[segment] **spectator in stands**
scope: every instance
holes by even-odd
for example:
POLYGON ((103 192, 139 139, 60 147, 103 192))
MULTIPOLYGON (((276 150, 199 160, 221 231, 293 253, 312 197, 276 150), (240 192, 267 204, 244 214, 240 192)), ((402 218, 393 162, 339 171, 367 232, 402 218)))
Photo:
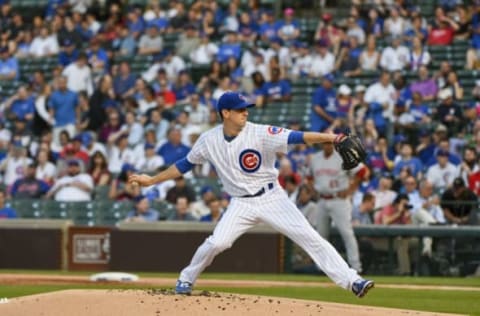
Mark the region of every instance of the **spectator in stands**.
POLYGON ((140 194, 140 190, 139 186, 135 186, 131 184, 127 181, 130 175, 136 172, 134 165, 129 163, 124 163, 121 167, 120 171, 117 178, 112 179, 108 195, 110 199, 119 201, 126 200, 131 200, 140 194))
POLYGON ((73 159, 68 161, 68 170, 66 175, 56 180, 56 182, 46 195, 47 198, 53 198, 57 201, 73 202, 78 201, 90 201, 92 192, 94 187, 93 181, 91 177, 88 173, 80 173, 80 161, 73 159))
POLYGON ((226 35, 224 40, 222 44, 220 44, 219 49, 217 55, 217 59, 221 64, 226 63, 229 57, 233 57, 237 60, 239 60, 241 56, 242 51, 240 42, 238 40, 238 34, 233 31, 229 31, 226 35))
POLYGON ((6 196, 5 192, 2 190, 0 190, 0 219, 6 219, 17 218, 18 216, 16 212, 13 208, 5 206, 5 202, 6 196))
POLYGON ((23 177, 15 181, 11 189, 10 194, 13 198, 20 199, 37 199, 42 197, 49 191, 50 187, 47 183, 43 181, 36 178, 36 169, 37 163, 31 162, 27 167, 25 173, 23 177))
POLYGON ((208 204, 209 214, 202 216, 200 219, 201 222, 210 222, 217 223, 221 218, 223 214, 224 209, 221 207, 221 203, 219 199, 216 197, 212 198, 214 199, 209 200, 208 204))
POLYGON ((185 109, 189 114, 189 122, 194 125, 201 126, 208 124, 209 110, 205 104, 200 103, 200 97, 197 93, 193 93, 190 97, 190 101, 188 105, 187 105, 185 109))
POLYGON ((431 101, 435 100, 438 92, 438 88, 434 79, 429 77, 428 70, 426 66, 423 65, 419 67, 418 71, 419 81, 413 82, 410 86, 410 90, 412 94, 418 93, 424 101, 431 101))
POLYGON ((453 95, 451 89, 442 89, 438 94, 438 98, 440 102, 436 109, 435 119, 447 127, 449 134, 450 135, 459 130, 462 123, 463 117, 463 113, 460 106, 454 100, 453 95))
POLYGON ((428 32, 427 28, 424 27, 422 16, 416 14, 417 11, 414 11, 416 15, 411 18, 411 22, 409 26, 408 25, 405 34, 405 40, 407 43, 411 43, 414 37, 418 37, 421 41, 423 43, 425 43, 428 37, 428 32))
POLYGON ((191 94, 195 93, 195 86, 192 82, 190 76, 187 71, 183 70, 182 70, 178 73, 178 77, 176 83, 173 88, 173 92, 175 93, 176 101, 177 104, 187 104, 190 102, 190 98, 191 94))
POLYGON ((372 170, 376 174, 382 174, 383 172, 387 172, 393 168, 393 162, 388 156, 388 145, 386 137, 381 136, 376 139, 372 150, 368 151, 366 163, 372 170))
MULTIPOLYGON (((201 186, 200 193, 201 199, 192 203, 191 202, 190 210, 191 214, 196 218, 201 220, 205 217, 210 215, 210 209, 209 205, 210 201, 215 200, 219 201, 214 192, 212 187, 208 185, 201 186)), ((219 213, 215 215, 220 215, 219 213)), ((217 206, 220 207, 220 205, 217 206)))
POLYGON ((118 74, 114 77, 113 82, 113 86, 114 92, 117 97, 124 98, 128 97, 132 94, 136 79, 134 75, 131 74, 129 62, 125 61, 121 61, 118 66, 118 74))
POLYGON ((300 77, 304 78, 308 77, 313 61, 313 57, 310 52, 308 44, 301 42, 296 42, 295 44, 298 54, 294 61, 291 69, 291 73, 292 79, 296 79, 300 77))
POLYGON ((136 41, 138 41, 146 26, 144 21, 141 15, 141 11, 140 8, 135 7, 130 9, 127 15, 127 24, 129 31, 132 35, 136 41))
POLYGON ((425 214, 425 212, 421 212, 414 216, 414 220, 416 220, 420 223, 440 223, 444 224, 446 222, 442 208, 440 206, 440 197, 434 192, 432 183, 425 179, 422 179, 419 184, 419 200, 410 200, 413 202, 411 204, 416 208, 420 207, 421 211, 426 211, 428 215, 425 214))
POLYGON ((127 111, 125 114, 125 123, 121 126, 120 130, 116 136, 117 138, 120 137, 120 133, 127 136, 128 142, 128 147, 134 147, 142 141, 144 130, 143 126, 138 122, 136 120, 136 114, 132 111, 127 111))
POLYGON ((450 224, 468 224, 472 225, 477 224, 476 211, 478 204, 478 198, 465 184, 462 178, 455 178, 451 187, 444 192, 441 197, 441 205, 445 217, 450 224))
POLYGON ((273 69, 271 75, 271 80, 265 83, 262 88, 264 101, 262 104, 276 102, 289 102, 291 99, 291 87, 290 83, 286 80, 280 79, 280 69, 273 69))
POLYGON ((279 21, 277 24, 277 35, 288 45, 293 43, 300 35, 300 27, 297 21, 293 19, 294 14, 294 10, 291 8, 286 8, 284 11, 284 20, 279 21))
POLYGON ((375 211, 375 204, 376 199, 374 194, 367 192, 362 197, 361 203, 358 205, 354 205, 352 212, 352 225, 356 226, 357 225, 368 225, 373 224, 373 214, 375 211))
POLYGON ((71 136, 75 134, 76 115, 75 110, 78 104, 78 94, 67 88, 67 78, 63 76, 58 79, 58 89, 52 93, 48 101, 48 105, 50 114, 54 119, 54 127, 53 131, 54 135, 54 141, 58 142, 59 133, 63 130, 66 130, 69 134, 71 136))
POLYGON ((166 165, 170 165, 179 159, 187 154, 190 148, 181 142, 182 136, 182 131, 176 128, 172 128, 167 132, 167 137, 168 141, 158 149, 157 154, 163 157, 166 165))
POLYGON ((168 31, 171 32, 177 31, 183 29, 184 26, 189 22, 187 12, 185 8, 185 4, 181 1, 171 2, 172 8, 167 15, 168 16, 170 17, 169 22, 169 27, 168 31))
POLYGON ((438 25, 436 22, 432 25, 429 25, 428 44, 433 46, 438 45, 443 45, 447 46, 452 44, 454 37, 455 32, 460 28, 456 21, 445 15, 439 18, 438 25))
POLYGON ((335 79, 333 75, 329 74, 323 77, 322 86, 316 89, 312 97, 312 110, 310 118, 311 122, 311 131, 322 131, 326 129, 334 120, 336 116, 335 100, 336 96, 336 92, 333 86, 333 83, 335 79))
POLYGON ((3 182, 7 187, 7 188, 14 184, 15 181, 23 177, 25 171, 29 163, 33 162, 27 155, 26 149, 22 143, 18 140, 14 140, 11 144, 6 158, 1 161, 0 166, 0 172, 3 172, 3 182))
POLYGON ((109 70, 109 57, 107 51, 101 47, 101 40, 97 37, 93 37, 90 41, 89 49, 86 51, 88 62, 91 68, 92 74, 97 80, 98 78, 109 70))
POLYGON ((184 59, 187 59, 196 54, 194 51, 208 54, 199 56, 200 58, 211 57, 209 49, 213 48, 211 47, 216 45, 209 43, 208 39, 208 35, 202 33, 202 36, 199 36, 198 30, 196 28, 194 24, 188 24, 185 29, 180 35, 176 43, 176 50, 179 56, 184 59), (200 49, 201 40, 204 46, 200 49))
MULTIPOLYGON (((158 68, 163 68, 166 73, 166 79, 172 83, 177 81, 178 77, 181 72, 186 70, 186 65, 184 60, 169 49, 165 49, 162 53, 162 62, 157 65, 157 70, 154 70, 157 72, 158 68)), ((151 71, 153 66, 146 72, 151 71)))
POLYGON ((150 55, 162 52, 163 46, 163 40, 159 33, 156 25, 150 24, 147 28, 145 34, 141 35, 140 39, 138 43, 138 54, 143 55, 150 55))
MULTIPOLYGON (((364 101, 370 105, 375 103, 380 105, 380 111, 384 119, 388 122, 393 121, 393 115, 394 105, 396 102, 396 91, 394 87, 391 83, 391 77, 389 72, 383 71, 378 82, 374 83, 368 87, 365 93, 364 97, 364 101)), ((376 120, 375 124, 378 129, 379 127, 378 123, 376 120)))
MULTIPOLYGON (((395 199, 392 205, 385 206, 375 217, 375 224, 392 225, 396 224, 399 225, 408 225, 412 223, 410 211, 413 207, 409 203, 408 195, 404 194, 399 194, 395 199)), ((399 275, 411 275, 411 262, 410 251, 413 255, 415 249, 417 246, 417 239, 406 237, 397 237, 394 242, 394 246, 397 252, 398 272, 399 275)))
POLYGON ((184 197, 187 199, 188 203, 193 203, 196 199, 196 195, 194 190, 191 185, 188 184, 183 176, 181 176, 175 179, 175 186, 169 189, 167 192, 165 199, 167 201, 170 203, 175 204, 178 198, 180 197, 184 197))
POLYGON ((455 71, 450 71, 447 77, 447 81, 445 87, 444 85, 443 89, 449 89, 453 92, 452 93, 454 100, 462 100, 464 96, 464 90, 458 79, 458 77, 455 71))
POLYGON ((49 153, 46 149, 41 149, 37 152, 36 159, 36 178, 45 182, 49 185, 53 184, 56 177, 56 167, 53 162, 49 160, 49 153))
POLYGON ((144 148, 144 154, 138 159, 136 163, 136 167, 139 171, 147 173, 154 173, 160 167, 164 166, 164 159, 160 156, 156 155, 155 150, 155 145, 150 143, 145 143, 144 148))
POLYGON ((73 41, 69 39, 65 39, 62 43, 61 45, 60 52, 58 55, 59 64, 65 67, 72 63, 76 61, 79 55, 79 52, 75 46, 74 42, 73 41))
POLYGON ((370 35, 367 39, 367 45, 366 49, 362 51, 359 57, 359 63, 360 67, 363 72, 372 72, 378 70, 378 66, 380 58, 380 53, 376 49, 376 41, 375 37, 370 35))
POLYGON ((431 124, 432 120, 431 116, 432 112, 429 106, 424 103, 420 92, 414 92, 412 97, 412 101, 410 104, 409 111, 408 111, 413 118, 416 128, 421 128, 426 125, 431 124))
POLYGON ((179 195, 175 200, 175 213, 171 214, 167 219, 167 220, 172 221, 197 221, 197 219, 191 215, 190 210, 190 203, 187 197, 179 195))
POLYGON ((88 172, 92 178, 95 186, 105 186, 110 185, 111 180, 112 176, 108 169, 108 164, 107 159, 105 155, 102 151, 98 150, 93 153, 93 154, 90 158, 89 166, 89 170, 88 172))
POLYGON ((29 90, 27 86, 23 85, 18 88, 17 93, 13 95, 5 101, 3 106, 4 116, 12 122, 18 119, 24 120, 28 122, 27 124, 30 125, 34 117, 35 110, 34 99, 29 90))
POLYGON ((428 51, 423 45, 420 38, 418 37, 413 37, 412 42, 412 48, 410 52, 409 64, 408 69, 413 71, 417 71, 421 66, 427 66, 429 65, 431 61, 431 57, 429 52, 428 51))
POLYGON ((335 58, 333 54, 328 50, 328 43, 324 40, 320 40, 315 47, 315 51, 316 53, 313 57, 312 65, 310 71, 309 76, 316 78, 321 77, 333 72, 335 65, 335 58))
POLYGON ((128 27, 123 25, 117 26, 118 32, 118 37, 113 40, 112 46, 115 56, 123 56, 128 57, 133 56, 136 50, 137 43, 131 33, 129 33, 128 27))
POLYGON ((416 179, 421 178, 423 167, 422 162, 414 155, 413 148, 412 144, 406 142, 402 144, 400 152, 400 156, 398 160, 396 159, 393 171, 393 175, 396 177, 399 177, 400 173, 403 169, 409 169, 416 179))
POLYGON ((44 26, 39 30, 39 35, 34 37, 30 47, 30 54, 34 57, 40 58, 43 57, 48 57, 53 56, 58 54, 59 50, 59 45, 56 36, 50 33, 48 27, 44 26))
POLYGON ((429 182, 433 184, 436 192, 442 192, 451 185, 455 177, 457 169, 455 165, 454 165, 448 161, 450 152, 441 149, 436 152, 437 163, 429 167, 426 174, 426 178, 429 182))
POLYGON ((169 122, 166 118, 162 117, 162 115, 161 111, 157 108, 151 110, 150 113, 149 122, 145 128, 146 131, 150 130, 154 130, 155 136, 157 143, 165 140, 170 123, 169 122))
POLYGON ((402 38, 397 35, 393 35, 390 40, 390 45, 385 48, 382 52, 380 60, 380 66, 385 70, 392 72, 405 69, 409 64, 411 56, 410 50, 405 46, 402 45, 402 38))
POLYGON ((159 217, 159 211, 155 210, 150 207, 150 203, 147 197, 143 195, 137 195, 133 200, 135 204, 134 210, 127 213, 125 221, 128 222, 153 222, 158 221, 159 217))
POLYGON ((80 49, 84 43, 84 39, 81 33, 80 28, 75 25, 75 21, 69 16, 64 18, 64 22, 60 29, 57 33, 57 38, 59 43, 64 44, 67 42, 70 42, 74 49, 80 49))
POLYGON ((129 135, 123 131, 119 131, 111 135, 108 140, 107 148, 107 152, 109 159, 109 171, 113 173, 119 173, 122 169, 123 164, 135 164, 135 156, 132 150, 128 148, 129 140, 128 142, 129 135))
MULTIPOLYGON (((215 43, 211 42, 209 37, 206 33, 201 33, 198 42, 195 46, 188 50, 187 56, 181 55, 181 57, 186 58, 190 58, 192 63, 197 64, 206 65, 212 63, 219 49, 215 43)), ((188 45, 194 46, 192 45, 198 41, 193 42, 188 45)), ((187 44, 185 44, 178 44, 183 46, 187 44)), ((187 52, 185 47, 184 51, 185 50, 187 52)))
POLYGON ((9 80, 18 79, 20 74, 19 70, 19 66, 16 58, 11 55, 7 46, 0 46, 0 80, 9 80))
MULTIPOLYGON (((478 163, 478 156, 476 151, 474 147, 468 146, 463 149, 463 158, 461 162, 457 167, 457 170, 455 174, 456 177, 461 177, 465 183, 469 183, 469 179, 471 175, 479 171, 480 171, 480 167, 478 163)), ((469 188, 473 190, 472 187, 469 188)))
POLYGON ((389 11, 389 17, 385 20, 384 25, 384 31, 385 35, 396 36, 402 36, 406 30, 406 26, 407 24, 405 20, 400 14, 398 8, 392 6, 389 11))
POLYGON ((350 36, 346 41, 342 42, 340 52, 337 58, 336 62, 335 69, 341 73, 346 77, 353 77, 358 76, 361 72, 360 64, 359 60, 362 50, 358 45, 358 41, 356 37, 350 36))
POLYGON ((106 144, 111 135, 117 133, 120 129, 122 125, 120 114, 118 110, 114 109, 108 113, 108 120, 103 125, 100 130, 99 135, 99 141, 106 144))
POLYGON ((269 42, 273 39, 277 37, 277 30, 276 23, 274 15, 272 11, 266 11, 261 15, 261 19, 259 33, 262 40, 262 41, 269 42))

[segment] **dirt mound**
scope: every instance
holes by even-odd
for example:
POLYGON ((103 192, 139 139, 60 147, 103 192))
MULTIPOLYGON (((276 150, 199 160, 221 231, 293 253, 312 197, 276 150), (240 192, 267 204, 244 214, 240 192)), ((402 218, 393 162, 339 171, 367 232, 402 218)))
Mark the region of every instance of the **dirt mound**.
POLYGON ((6 302, 0 300, 0 316, 23 316, 27 315, 36 316, 95 316, 114 315, 119 316, 142 315, 168 315, 221 316, 270 315, 348 315, 356 316, 369 315, 400 315, 404 316, 413 315, 419 316, 426 315, 448 315, 443 314, 372 307, 280 298, 231 294, 221 294, 205 291, 194 292, 192 296, 183 296, 173 295, 171 290, 67 290, 28 296, 11 299, 6 302))

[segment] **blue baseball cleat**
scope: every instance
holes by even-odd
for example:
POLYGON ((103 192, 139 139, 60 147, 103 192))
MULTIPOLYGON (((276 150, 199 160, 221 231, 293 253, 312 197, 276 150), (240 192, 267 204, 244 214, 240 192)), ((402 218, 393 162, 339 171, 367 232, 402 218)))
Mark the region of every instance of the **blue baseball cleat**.
POLYGON ((190 295, 192 291, 192 284, 189 282, 178 280, 177 281, 175 291, 176 294, 186 295, 190 295))
POLYGON ((374 287, 374 282, 370 280, 360 279, 359 279, 353 283, 352 286, 352 291, 356 296, 360 298, 366 295, 369 290, 374 287))

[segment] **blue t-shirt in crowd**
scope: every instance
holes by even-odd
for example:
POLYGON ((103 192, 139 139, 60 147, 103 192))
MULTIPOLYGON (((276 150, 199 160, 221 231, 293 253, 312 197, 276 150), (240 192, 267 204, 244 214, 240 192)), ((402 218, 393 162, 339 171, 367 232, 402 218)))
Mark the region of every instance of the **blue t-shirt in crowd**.
POLYGON ((336 117, 336 105, 335 107, 336 91, 333 89, 329 89, 327 90, 322 87, 318 87, 315 91, 312 97, 312 110, 310 118, 311 118, 311 131, 322 131, 328 127, 330 123, 316 113, 314 109, 317 106, 319 106, 331 116, 334 118, 336 117))
POLYGON ((78 104, 78 96, 75 92, 68 90, 63 91, 57 90, 51 94, 48 102, 48 106, 54 110, 55 114, 55 127, 61 127, 70 124, 76 124, 76 114, 75 110, 78 104))
POLYGON ((196 89, 194 84, 190 82, 183 86, 175 86, 173 89, 173 93, 174 91, 177 100, 183 100, 185 99, 195 92, 196 89))
POLYGON ((114 91, 117 96, 121 96, 129 90, 134 87, 136 79, 136 77, 132 74, 131 74, 126 77, 117 76, 114 78, 113 85, 114 91))
POLYGON ((234 58, 238 60, 240 58, 241 54, 241 45, 237 43, 232 44, 228 43, 227 43, 220 45, 217 55, 217 60, 221 63, 227 62, 228 59, 233 56, 234 58))
POLYGON ((423 170, 423 165, 419 158, 413 157, 411 159, 407 160, 401 160, 397 163, 396 163, 394 167, 393 174, 396 177, 398 177, 403 168, 409 168, 411 171, 413 176, 417 177, 417 174, 423 170))
POLYGON ((411 104, 410 107, 409 112, 414 118, 416 123, 420 123, 423 117, 428 116, 430 116, 431 112, 431 111, 428 105, 422 104, 417 105, 411 104))
POLYGON ((23 119, 29 114, 34 114, 35 108, 34 102, 34 98, 32 97, 28 97, 27 99, 23 100, 18 99, 13 102, 11 106, 11 112, 14 113, 17 118, 19 118, 23 119))
POLYGON ((290 83, 286 80, 280 80, 276 82, 267 82, 263 84, 262 91, 264 96, 269 97, 275 99, 280 99, 280 98, 291 94, 291 87, 290 83))
POLYGON ((190 150, 190 148, 183 144, 175 145, 171 144, 173 143, 167 142, 158 149, 157 154, 162 156, 166 165, 170 165, 183 158, 187 155, 190 150))
POLYGON ((261 36, 263 36, 270 40, 276 37, 277 37, 277 29, 275 23, 269 24, 271 23, 262 23, 259 28, 259 32, 261 36))
POLYGON ((16 76, 15 79, 18 79, 19 77, 19 68, 18 63, 16 58, 12 57, 9 58, 5 60, 0 59, 0 74, 2 75, 6 75, 14 71, 16 72, 16 76))
POLYGON ((64 67, 77 60, 79 53, 77 49, 74 49, 71 54, 67 54, 65 51, 61 51, 58 56, 58 58, 60 65, 64 66, 64 67))
POLYGON ((87 56, 90 63, 91 63, 91 59, 95 56, 96 58, 104 63, 104 69, 107 70, 108 68, 109 63, 109 59, 107 53, 104 49, 100 48, 95 52, 91 50, 88 50, 87 52, 87 56))
POLYGON ((0 210, 0 218, 17 218, 17 214, 15 210, 9 207, 5 207, 1 209, 0 210))

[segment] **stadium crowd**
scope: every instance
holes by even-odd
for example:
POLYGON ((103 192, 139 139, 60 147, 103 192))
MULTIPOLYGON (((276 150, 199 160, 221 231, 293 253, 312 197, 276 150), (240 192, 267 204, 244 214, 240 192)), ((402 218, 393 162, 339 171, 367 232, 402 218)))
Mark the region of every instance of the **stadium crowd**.
MULTIPOLYGON (((458 40, 469 40, 472 46, 464 53, 465 69, 473 71, 480 69, 480 1, 437 0, 434 16, 424 16, 415 0, 353 1, 347 18, 339 18, 325 10, 317 17, 318 25, 312 34, 306 34, 299 23, 301 6, 283 8, 278 17, 258 0, 221 2, 213 0, 191 1, 146 1, 145 5, 129 5, 124 1, 49 0, 43 12, 27 17, 12 6, 13 0, 0 0, 0 84, 10 81, 20 82, 18 90, 0 101, 0 169, 6 199, 53 199, 57 201, 88 201, 96 198, 95 187, 108 187, 108 199, 133 201, 136 207, 128 215, 128 220, 158 220, 160 214, 148 204, 155 200, 167 201, 176 207, 168 219, 216 221, 230 198, 207 185, 196 192, 188 181, 197 178, 216 178, 215 171, 210 165, 199 166, 183 178, 141 190, 125 182, 131 172, 155 173, 186 155, 200 134, 219 123, 215 108, 216 99, 227 90, 240 91, 256 103, 259 112, 285 103, 290 107, 304 107, 293 98, 293 82, 307 80, 316 82, 317 87, 310 96, 310 118, 290 117, 287 128, 321 131, 349 131, 360 135, 370 154, 362 171, 356 174, 358 186, 352 194, 354 223, 366 224, 378 222, 374 214, 386 207, 395 207, 398 193, 406 193, 414 210, 426 210, 437 223, 474 224, 480 185, 479 151, 480 147, 480 79, 471 92, 465 90, 455 68, 446 60, 440 60, 436 69, 429 47, 451 45, 458 40), (22 73, 19 65, 26 60, 44 60, 53 58, 56 62, 52 72, 22 73), (339 79, 360 77, 366 74, 375 75, 368 85, 336 85, 339 79), (130 61, 137 56, 150 57, 151 63, 141 71, 133 71, 130 61), (191 68, 197 66, 209 67, 209 71, 197 80, 192 80, 191 68), (178 40, 169 48, 165 39, 173 36, 178 40), (468 201, 463 204, 451 201, 468 201)), ((279 158, 279 179, 296 203, 302 207, 316 200, 310 184, 309 159, 318 149, 299 144, 293 147, 287 156, 279 158)), ((8 210, 1 217, 13 214, 8 210)))

